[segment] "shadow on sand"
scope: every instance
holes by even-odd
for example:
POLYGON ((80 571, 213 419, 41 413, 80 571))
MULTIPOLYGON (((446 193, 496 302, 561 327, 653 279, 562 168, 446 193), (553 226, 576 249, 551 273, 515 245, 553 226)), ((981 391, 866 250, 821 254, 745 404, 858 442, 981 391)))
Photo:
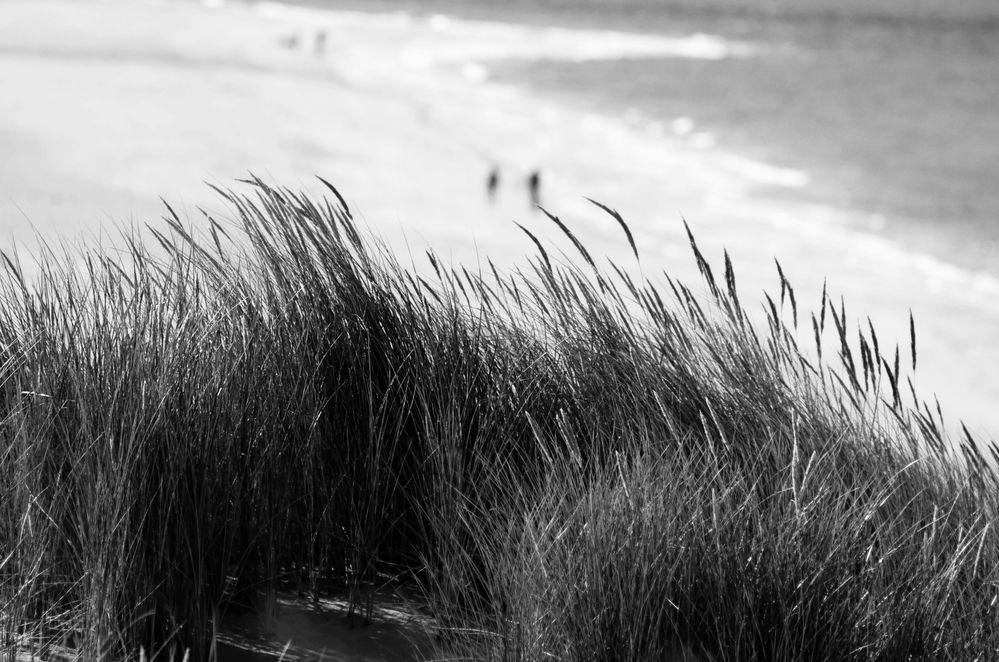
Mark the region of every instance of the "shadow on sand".
POLYGON ((218 640, 218 662, 237 662, 310 661, 347 662, 416 661, 432 650, 430 619, 419 612, 417 606, 399 600, 378 602, 372 609, 370 621, 356 616, 348 616, 347 600, 325 599, 316 602, 303 598, 279 596, 270 618, 254 614, 228 618, 225 627, 218 640))

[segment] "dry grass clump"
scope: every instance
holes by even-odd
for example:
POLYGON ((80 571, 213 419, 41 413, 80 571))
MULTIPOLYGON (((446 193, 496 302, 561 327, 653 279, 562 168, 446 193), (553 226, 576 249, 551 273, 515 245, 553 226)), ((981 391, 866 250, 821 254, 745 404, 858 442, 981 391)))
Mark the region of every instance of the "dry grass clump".
MULTIPOLYGON (((239 220, 232 229, 209 218, 207 237, 195 237, 173 212, 153 234, 163 250, 155 254, 133 238, 122 256, 99 250, 61 257, 47 251, 30 283, 13 255, 0 285, 0 436, 0 570, 0 627, 6 652, 66 650, 88 660, 129 657, 141 647, 161 656, 209 657, 214 631, 227 608, 271 609, 282 585, 317 593, 344 585, 362 612, 368 584, 387 573, 420 582, 439 621, 441 654, 499 660, 649 660, 688 651, 712 660, 987 660, 999 657, 996 445, 946 437, 939 412, 918 401, 899 358, 864 324, 854 340, 844 309, 826 297, 800 334, 794 290, 780 274, 780 293, 755 324, 741 307, 729 258, 719 284, 691 236, 691 246, 708 288, 704 299, 664 274, 661 288, 616 265, 602 266, 555 216, 575 259, 555 254, 526 229, 538 252, 521 271, 480 274, 445 266, 431 254, 427 270, 407 269, 359 233, 339 193, 320 201, 254 180, 250 194, 221 191, 239 220), (827 324, 837 333, 837 347, 822 347, 827 324), (798 347, 814 333, 816 347, 798 347)), ((627 224, 606 207, 636 252, 627 224)), ((905 363, 916 364, 914 331, 905 363)))

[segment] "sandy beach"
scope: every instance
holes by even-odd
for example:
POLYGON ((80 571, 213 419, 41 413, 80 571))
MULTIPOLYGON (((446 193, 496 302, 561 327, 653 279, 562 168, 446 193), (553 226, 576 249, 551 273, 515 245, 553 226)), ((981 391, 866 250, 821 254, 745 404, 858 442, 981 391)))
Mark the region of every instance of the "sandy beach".
MULTIPOLYGON (((533 249, 512 221, 557 241, 557 231, 529 205, 525 181, 533 169, 542 170, 542 203, 565 220, 593 252, 633 265, 629 247, 614 222, 583 199, 587 195, 619 210, 630 223, 643 257, 634 269, 655 280, 663 269, 692 283, 697 279, 682 221, 687 219, 708 258, 721 266, 723 246, 731 253, 745 304, 758 309, 762 289, 779 292, 774 256, 796 286, 801 313, 817 307, 824 277, 834 298, 845 297, 851 330, 871 316, 883 341, 898 338, 907 358, 909 309, 916 316, 919 345, 917 389, 924 398, 936 392, 949 419, 963 418, 974 433, 999 434, 999 282, 904 250, 876 235, 856 231, 845 211, 765 195, 766 190, 809 186, 808 175, 756 162, 722 148, 690 118, 653 126, 584 112, 490 80, 490 65, 505 58, 587 60, 638 56, 702 58, 753 57, 758 45, 732 42, 715 35, 647 36, 461 20, 454 17, 327 11, 269 3, 4 0, 0 5, 0 154, 0 223, 4 247, 29 245, 36 230, 47 238, 103 241, 116 224, 153 222, 162 213, 161 196, 198 223, 198 205, 224 216, 224 206, 203 182, 226 186, 250 172, 278 183, 322 193, 314 173, 336 184, 361 219, 404 257, 422 264, 427 245, 447 259, 472 265, 487 255, 499 264, 514 264, 533 249), (485 176, 495 164, 500 173, 497 202, 488 204, 485 176)), ((810 321, 799 319, 803 343, 811 338, 810 321)))

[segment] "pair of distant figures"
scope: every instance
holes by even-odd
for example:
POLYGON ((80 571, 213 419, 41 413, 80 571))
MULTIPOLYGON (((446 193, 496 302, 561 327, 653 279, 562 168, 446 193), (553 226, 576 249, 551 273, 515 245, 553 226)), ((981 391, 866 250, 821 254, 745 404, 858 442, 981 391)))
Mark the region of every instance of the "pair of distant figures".
MULTIPOLYGON (((532 206, 540 206, 540 196, 541 176, 539 170, 533 170, 527 178, 527 186, 529 199, 532 206)), ((490 202, 494 204, 500 183, 500 171, 498 167, 493 167, 490 171, 487 180, 487 195, 490 202)))
MULTIPOLYGON (((321 29, 315 32, 313 41, 315 54, 320 55, 324 54, 326 49, 327 35, 326 30, 321 29)), ((291 50, 296 50, 303 45, 303 37, 299 34, 292 34, 281 39, 280 42, 282 46, 291 50)))

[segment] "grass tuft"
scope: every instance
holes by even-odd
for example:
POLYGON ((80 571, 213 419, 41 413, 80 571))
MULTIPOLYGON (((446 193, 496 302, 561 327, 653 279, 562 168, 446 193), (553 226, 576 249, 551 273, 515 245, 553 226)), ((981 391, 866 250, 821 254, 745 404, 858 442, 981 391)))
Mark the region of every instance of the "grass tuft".
MULTIPOLYGON (((675 279, 634 278, 628 264, 602 269, 564 222, 549 214, 585 264, 554 263, 538 237, 523 228, 538 257, 510 273, 449 267, 428 252, 429 270, 402 267, 384 247, 360 232, 340 192, 323 180, 333 199, 319 200, 250 177, 239 191, 216 189, 236 216, 232 223, 209 218, 204 239, 169 206, 163 222, 150 228, 157 250, 128 235, 123 253, 91 248, 61 255, 43 248, 35 278, 27 279, 16 254, 5 255, 0 287, 0 629, 5 654, 74 655, 84 659, 208 658, 225 613, 243 609, 273 617, 279 591, 347 593, 352 617, 371 616, 373 588, 387 577, 420 585, 439 625, 439 655, 451 659, 540 660, 990 660, 999 657, 996 443, 946 435, 941 409, 920 401, 895 352, 887 357, 869 321, 853 335, 842 302, 837 310, 824 287, 818 315, 811 314, 815 351, 797 345, 798 304, 778 263, 780 303, 768 296, 762 324, 741 308, 732 261, 725 255, 725 288, 720 288, 688 227, 693 256, 712 294, 705 302, 675 279), (823 353, 827 307, 838 333, 823 353)), ((628 226, 614 210, 594 202, 620 224, 637 260, 639 252, 628 226)), ((911 364, 916 369, 915 323, 910 321, 911 364)))

